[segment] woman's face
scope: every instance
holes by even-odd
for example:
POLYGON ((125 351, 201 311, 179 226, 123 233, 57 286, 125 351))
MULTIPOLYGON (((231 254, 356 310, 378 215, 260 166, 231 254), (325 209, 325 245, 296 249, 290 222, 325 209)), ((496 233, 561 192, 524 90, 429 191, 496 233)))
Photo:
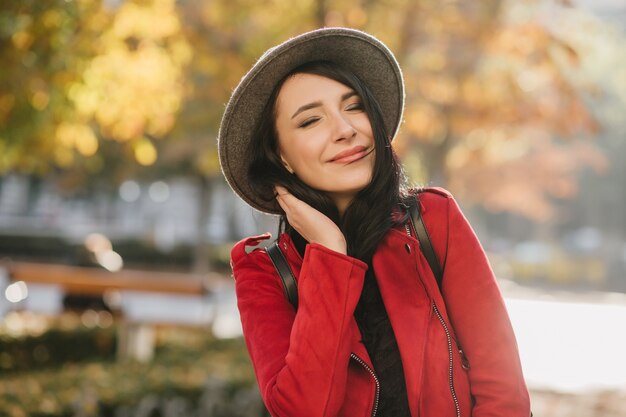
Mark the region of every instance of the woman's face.
POLYGON ((335 202, 340 212, 343 212, 356 193, 368 185, 371 180, 374 164, 374 140, 371 125, 360 98, 352 88, 326 77, 310 74, 295 74, 286 80, 279 91, 276 104, 276 125, 280 155, 286 167, 305 183, 311 187, 327 193, 335 202))

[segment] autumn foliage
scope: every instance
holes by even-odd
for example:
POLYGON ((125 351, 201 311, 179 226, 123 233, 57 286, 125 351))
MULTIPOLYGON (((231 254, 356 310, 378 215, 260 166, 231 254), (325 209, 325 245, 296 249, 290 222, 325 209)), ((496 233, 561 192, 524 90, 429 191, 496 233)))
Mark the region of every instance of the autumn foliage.
MULTIPOLYGON (((42 175, 51 172, 82 178, 69 184, 82 184, 99 175, 114 181, 147 169, 220 177, 214 140, 225 103, 241 76, 268 47, 298 33, 321 26, 348 26, 366 30, 385 41, 396 54, 404 70, 407 88, 407 104, 404 123, 394 143, 415 183, 445 185, 466 202, 475 202, 495 211, 508 210, 536 219, 550 218, 553 198, 569 198, 577 193, 576 173, 586 166, 601 172, 606 169, 606 160, 593 141, 603 127, 591 108, 602 87, 583 82, 576 75, 588 52, 551 28, 539 1, 476 0, 458 2, 389 0, 384 1, 326 0, 255 2, 248 0, 219 0, 208 2, 177 2, 169 0, 105 1, 93 0, 15 1, 0 5, 0 54, 3 64, 0 73, 0 172, 19 171, 42 175)), ((568 10, 568 6, 553 6, 553 11, 568 10)))

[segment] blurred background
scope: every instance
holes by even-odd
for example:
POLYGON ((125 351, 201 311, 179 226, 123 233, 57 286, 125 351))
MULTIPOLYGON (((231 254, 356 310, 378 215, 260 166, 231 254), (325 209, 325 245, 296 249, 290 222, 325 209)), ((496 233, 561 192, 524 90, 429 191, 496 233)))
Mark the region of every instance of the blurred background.
POLYGON ((224 106, 240 78, 267 48, 306 30, 322 26, 346 26, 366 30, 384 41, 395 53, 404 71, 407 89, 406 119, 394 144, 413 183, 446 187, 456 196, 487 251, 502 288, 516 332, 536 416, 626 416, 626 376, 626 163, 626 1, 620 0, 309 0, 297 1, 207 0, 12 0, 0 2, 0 416, 263 416, 264 412, 241 335, 229 265, 229 250, 234 242, 247 235, 276 230, 276 219, 253 211, 233 195, 220 174, 215 140, 224 106))

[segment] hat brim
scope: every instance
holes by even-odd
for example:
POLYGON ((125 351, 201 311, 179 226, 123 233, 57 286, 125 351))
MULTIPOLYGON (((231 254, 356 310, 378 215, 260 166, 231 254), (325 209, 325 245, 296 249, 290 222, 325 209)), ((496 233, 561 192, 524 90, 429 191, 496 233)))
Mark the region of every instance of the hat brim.
POLYGON ((251 159, 249 153, 249 144, 254 136, 254 131, 259 122, 259 118, 276 84, 294 68, 308 62, 320 60, 331 61, 352 72, 368 86, 381 108, 386 129, 392 139, 395 135, 401 122, 404 104, 404 84, 400 67, 390 50, 381 42, 373 36, 358 30, 345 28, 324 28, 302 34, 272 48, 265 53, 242 79, 234 91, 225 109, 218 136, 218 149, 220 162, 224 176, 231 187, 244 201, 257 210, 271 214, 280 214, 280 207, 273 201, 269 203, 259 198, 250 186, 247 175, 251 159))

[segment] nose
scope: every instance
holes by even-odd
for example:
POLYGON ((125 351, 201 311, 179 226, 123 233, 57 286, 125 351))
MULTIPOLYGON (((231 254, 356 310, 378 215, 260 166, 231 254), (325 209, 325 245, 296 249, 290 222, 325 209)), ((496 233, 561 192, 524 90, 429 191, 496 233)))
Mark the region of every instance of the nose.
POLYGON ((346 140, 355 136, 356 134, 356 130, 350 121, 340 114, 336 114, 333 119, 334 120, 333 127, 333 137, 334 141, 346 140))

